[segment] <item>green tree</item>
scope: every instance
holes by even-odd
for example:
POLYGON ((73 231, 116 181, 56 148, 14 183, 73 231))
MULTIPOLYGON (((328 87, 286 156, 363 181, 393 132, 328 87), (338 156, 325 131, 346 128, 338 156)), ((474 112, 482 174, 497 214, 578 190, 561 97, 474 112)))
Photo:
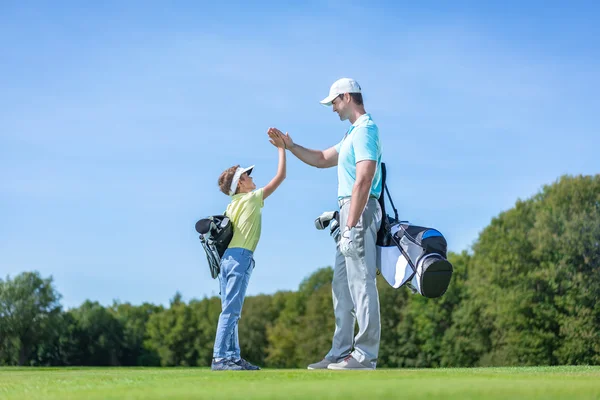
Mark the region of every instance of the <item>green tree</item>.
POLYGON ((59 301, 60 295, 53 285, 52 277, 43 279, 38 272, 25 272, 18 275, 12 280, 8 275, 5 281, 0 280, 0 337, 4 339, 0 341, 0 350, 6 363, 11 364, 26 365, 30 360, 31 354, 38 342, 48 335, 61 311, 61 307, 59 301))
POLYGON ((266 351, 268 344, 267 330, 274 322, 278 317, 279 312, 274 303, 274 295, 259 295, 246 298, 244 304, 241 318, 239 322, 239 330, 240 344, 242 357, 257 365, 265 365, 266 351))
POLYGON ((78 338, 77 322, 71 313, 67 312, 62 312, 54 321, 51 328, 47 332, 47 334, 36 343, 31 360, 32 365, 41 366, 57 366, 80 365, 84 362, 80 361, 85 359, 85 355, 83 355, 78 347, 77 336, 78 338))
POLYGON ((197 365, 204 366, 209 366, 212 360, 214 343, 218 320, 221 310, 221 302, 219 297, 212 297, 210 298, 205 298, 200 301, 196 300, 190 302, 190 306, 196 322, 196 332, 194 340, 195 346, 195 350, 197 354, 197 365))
POLYGON ((454 337, 463 338, 468 335, 470 339, 456 344, 456 359, 463 357, 462 362, 480 365, 544 365, 590 363, 600 363, 600 312, 595 305, 600 295, 599 253, 600 233, 600 175, 593 176, 563 177, 530 199, 517 202, 514 208, 500 214, 483 231, 473 248, 474 252, 470 265, 465 297, 455 315, 452 329, 454 337))
POLYGON ((274 305, 281 310, 276 321, 268 326, 266 330, 267 334, 268 344, 265 361, 267 366, 279 368, 294 368, 299 366, 300 362, 297 357, 297 333, 301 328, 300 323, 300 319, 304 312, 304 306, 302 302, 302 297, 299 292, 289 292, 277 292, 274 297, 274 305))
POLYGON ((146 326, 150 316, 162 311, 164 307, 155 305, 148 303, 144 303, 139 306, 135 306, 128 303, 121 303, 115 302, 112 306, 110 310, 119 321, 123 329, 122 346, 122 353, 120 359, 120 364, 128 366, 156 366, 160 365, 160 358, 156 352, 145 347, 144 342, 146 339, 146 326))
POLYGON ((405 288, 395 289, 387 283, 380 274, 377 278, 377 282, 380 304, 381 336, 378 363, 378 367, 398 367, 403 365, 403 356, 400 351, 401 346, 398 333, 398 326, 402 319, 402 314, 408 302, 409 291, 405 288))
MULTIPOLYGON (((297 367, 304 368, 309 364, 321 360, 331 348, 333 335, 335 328, 335 319, 333 311, 332 296, 332 289, 331 278, 329 282, 314 286, 308 286, 303 289, 312 291, 304 293, 305 308, 304 313, 300 318, 297 326, 298 330, 296 337, 296 358, 298 361, 297 367)), ((325 279, 332 275, 332 271, 329 268, 321 277, 325 279)))
POLYGON ((600 175, 591 176, 563 177, 553 185, 546 186, 543 192, 535 199, 543 205, 538 211, 534 227, 535 231, 532 240, 534 244, 534 254, 541 267, 531 273, 531 288, 536 291, 537 296, 536 300, 544 304, 538 308, 538 313, 553 319, 553 332, 557 338, 551 352, 556 364, 600 364, 600 308, 597 304, 600 294, 600 175))
POLYGON ((333 269, 329 267, 319 269, 301 282, 298 292, 280 292, 275 300, 275 309, 281 309, 276 322, 267 326, 268 347, 266 361, 268 365, 277 367, 290 368, 305 367, 307 364, 323 357, 330 348, 334 324, 331 288, 331 283, 333 276, 333 269))
POLYGON ((74 345, 74 353, 70 359, 70 363, 77 365, 116 366, 121 365, 121 358, 123 351, 123 325, 111 311, 98 303, 87 300, 80 307, 67 311, 73 317, 70 321, 72 325, 67 329, 66 333, 74 345))
POLYGON ((194 303, 191 307, 181 300, 181 293, 177 293, 171 301, 170 307, 162 312, 151 315, 147 324, 147 332, 148 338, 145 344, 148 349, 155 351, 159 354, 162 366, 197 366, 199 359, 199 355, 198 350, 201 338, 197 316, 194 310, 194 303))

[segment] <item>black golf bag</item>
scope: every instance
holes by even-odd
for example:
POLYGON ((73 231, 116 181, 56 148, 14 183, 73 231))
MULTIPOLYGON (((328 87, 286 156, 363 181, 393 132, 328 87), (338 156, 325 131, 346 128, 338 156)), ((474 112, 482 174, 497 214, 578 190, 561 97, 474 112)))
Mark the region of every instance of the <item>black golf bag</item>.
POLYGON ((398 221, 398 214, 390 195, 386 183, 386 173, 385 164, 382 162, 382 187, 387 195, 394 212, 394 218, 388 216, 385 210, 385 201, 383 191, 379 199, 383 217, 377 240, 377 268, 386 281, 395 288, 406 285, 414 292, 429 298, 441 297, 446 291, 449 285, 453 271, 453 267, 447 259, 447 243, 443 235, 436 229, 413 225, 406 221, 398 221))
POLYGON ((196 231, 200 234, 199 238, 206 253, 208 263, 212 278, 217 278, 220 272, 220 261, 233 236, 233 225, 230 219, 224 215, 215 215, 198 221, 195 225, 196 231))

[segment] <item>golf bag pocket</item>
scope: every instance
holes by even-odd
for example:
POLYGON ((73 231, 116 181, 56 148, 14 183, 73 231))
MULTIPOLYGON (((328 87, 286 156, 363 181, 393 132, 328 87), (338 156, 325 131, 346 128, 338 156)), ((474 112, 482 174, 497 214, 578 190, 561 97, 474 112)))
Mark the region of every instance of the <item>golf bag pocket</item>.
POLYGON ((407 222, 394 222, 390 226, 385 238, 378 239, 377 252, 377 267, 386 281, 393 287, 397 288, 406 285, 414 292, 429 298, 441 297, 446 291, 449 285, 453 270, 451 263, 447 259, 447 242, 441 233, 434 229, 412 225, 407 222))

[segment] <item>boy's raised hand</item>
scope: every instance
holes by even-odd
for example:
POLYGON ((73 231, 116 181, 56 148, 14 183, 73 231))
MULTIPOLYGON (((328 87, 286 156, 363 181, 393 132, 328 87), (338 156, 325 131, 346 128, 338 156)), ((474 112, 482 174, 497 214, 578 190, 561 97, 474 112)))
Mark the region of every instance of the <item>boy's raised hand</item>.
POLYGON ((268 132, 269 138, 270 143, 274 145, 275 147, 285 149, 287 148, 283 135, 283 134, 274 128, 269 128, 268 132))

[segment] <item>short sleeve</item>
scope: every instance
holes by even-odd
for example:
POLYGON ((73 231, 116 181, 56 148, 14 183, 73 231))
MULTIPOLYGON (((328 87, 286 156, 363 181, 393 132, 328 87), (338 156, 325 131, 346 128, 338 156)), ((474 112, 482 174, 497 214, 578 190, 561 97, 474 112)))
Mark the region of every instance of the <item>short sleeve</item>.
POLYGON ((378 131, 377 127, 372 125, 371 126, 367 125, 367 126, 356 128, 353 132, 353 146, 355 157, 355 161, 357 162, 365 160, 371 160, 376 161, 379 159, 380 151, 380 147, 378 131))
POLYGON ((252 203, 261 208, 264 206, 263 192, 263 188, 260 188, 252 192, 252 200, 251 198, 252 203))

